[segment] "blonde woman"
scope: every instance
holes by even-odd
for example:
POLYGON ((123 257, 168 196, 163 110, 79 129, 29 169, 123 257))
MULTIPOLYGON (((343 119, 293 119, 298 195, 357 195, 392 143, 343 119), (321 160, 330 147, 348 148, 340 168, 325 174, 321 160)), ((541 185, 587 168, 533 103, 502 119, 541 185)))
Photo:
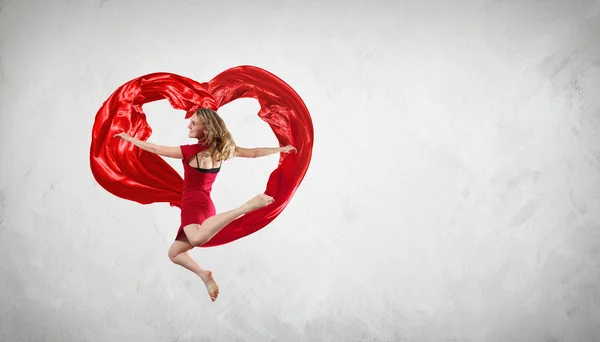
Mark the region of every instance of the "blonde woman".
POLYGON ((175 239, 169 250, 168 254, 171 261, 189 270, 199 276, 207 287, 210 298, 214 302, 219 294, 219 290, 211 271, 202 269, 187 252, 196 246, 201 246, 208 241, 224 227, 237 218, 251 211, 267 206, 274 201, 272 197, 262 194, 256 196, 238 208, 217 214, 210 195, 213 183, 224 161, 237 157, 256 158, 282 152, 288 153, 296 149, 291 145, 281 148, 258 148, 250 149, 237 147, 223 120, 215 111, 205 108, 200 108, 190 118, 188 137, 198 139, 198 143, 176 147, 161 146, 134 138, 124 133, 120 133, 114 136, 130 142, 147 151, 166 157, 181 159, 184 167, 184 187, 181 204, 181 223, 175 239))

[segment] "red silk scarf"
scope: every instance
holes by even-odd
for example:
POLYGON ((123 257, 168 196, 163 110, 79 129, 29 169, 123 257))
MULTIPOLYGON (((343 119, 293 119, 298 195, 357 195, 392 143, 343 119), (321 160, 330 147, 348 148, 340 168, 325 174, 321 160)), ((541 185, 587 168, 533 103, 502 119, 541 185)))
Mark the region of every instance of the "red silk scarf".
POLYGON ((95 179, 105 189, 116 196, 143 204, 167 201, 172 206, 180 207, 183 188, 183 181, 180 175, 158 155, 142 150, 133 144, 113 137, 123 131, 141 140, 147 140, 152 132, 142 108, 144 103, 167 99, 173 108, 186 111, 186 120, 200 107, 216 109, 238 98, 257 98, 261 108, 257 115, 270 126, 281 146, 293 145, 298 151, 280 155, 278 167, 270 174, 264 193, 274 198, 274 203, 238 218, 224 228, 202 247, 223 245, 253 233, 266 226, 282 212, 305 176, 312 156, 313 128, 311 117, 303 101, 291 87, 274 75, 262 69, 251 66, 238 66, 224 71, 208 82, 200 83, 185 77, 169 73, 154 73, 136 78, 119 87, 103 104, 97 113, 93 127, 90 151, 90 166, 95 179))

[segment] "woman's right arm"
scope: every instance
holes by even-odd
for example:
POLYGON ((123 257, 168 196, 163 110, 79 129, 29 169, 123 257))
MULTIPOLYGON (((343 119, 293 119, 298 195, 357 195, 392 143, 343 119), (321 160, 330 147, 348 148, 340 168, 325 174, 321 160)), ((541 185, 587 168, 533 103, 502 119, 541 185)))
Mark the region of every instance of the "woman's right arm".
POLYGON ((132 143, 142 149, 149 152, 159 155, 167 157, 182 159, 183 157, 182 152, 180 146, 176 147, 162 146, 147 142, 148 141, 142 141, 136 138, 130 136, 126 133, 122 132, 113 137, 119 137, 124 140, 132 143))
POLYGON ((155 151, 155 153, 161 156, 179 159, 183 158, 181 147, 177 146, 178 147, 164 146, 156 146, 155 151))

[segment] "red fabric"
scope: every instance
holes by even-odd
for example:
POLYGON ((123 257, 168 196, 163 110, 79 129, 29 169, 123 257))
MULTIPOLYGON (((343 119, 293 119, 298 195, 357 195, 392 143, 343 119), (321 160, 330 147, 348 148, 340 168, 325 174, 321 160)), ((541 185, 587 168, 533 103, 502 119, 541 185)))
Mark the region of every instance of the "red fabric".
POLYGON ((102 187, 116 196, 143 204, 167 202, 174 206, 181 207, 183 180, 160 156, 145 151, 128 142, 112 137, 122 131, 141 140, 147 140, 153 131, 146 121, 142 104, 167 98, 173 108, 186 111, 185 119, 189 118, 197 108, 206 107, 214 110, 238 98, 256 98, 261 106, 258 116, 271 127, 281 146, 292 145, 297 148, 297 153, 281 153, 278 166, 270 175, 264 193, 274 198, 274 203, 238 218, 224 228, 202 247, 210 247, 228 243, 258 231, 276 218, 287 205, 306 174, 312 156, 313 130, 311 117, 303 101, 291 87, 274 75, 262 69, 251 66, 240 66, 226 70, 208 82, 200 83, 185 77, 169 73, 154 73, 136 78, 119 87, 104 103, 97 113, 93 127, 90 151, 90 165, 93 176, 102 187))
POLYGON ((184 187, 182 195, 181 208, 181 224, 177 233, 176 238, 183 234, 183 229, 186 225, 194 223, 201 224, 209 217, 215 215, 216 211, 210 194, 212 189, 212 186, 216 178, 218 173, 210 173, 197 170, 191 167, 188 163, 189 159, 207 147, 199 144, 192 144, 179 146, 182 152, 182 163, 184 166, 184 187))

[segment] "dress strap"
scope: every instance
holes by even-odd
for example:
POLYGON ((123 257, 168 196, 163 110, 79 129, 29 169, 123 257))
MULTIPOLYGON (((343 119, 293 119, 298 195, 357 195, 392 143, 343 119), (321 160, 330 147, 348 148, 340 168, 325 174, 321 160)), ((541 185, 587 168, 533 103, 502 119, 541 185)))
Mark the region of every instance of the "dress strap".
POLYGON ((200 165, 198 159, 197 152, 195 155, 197 162, 197 168, 200 168, 200 165))

